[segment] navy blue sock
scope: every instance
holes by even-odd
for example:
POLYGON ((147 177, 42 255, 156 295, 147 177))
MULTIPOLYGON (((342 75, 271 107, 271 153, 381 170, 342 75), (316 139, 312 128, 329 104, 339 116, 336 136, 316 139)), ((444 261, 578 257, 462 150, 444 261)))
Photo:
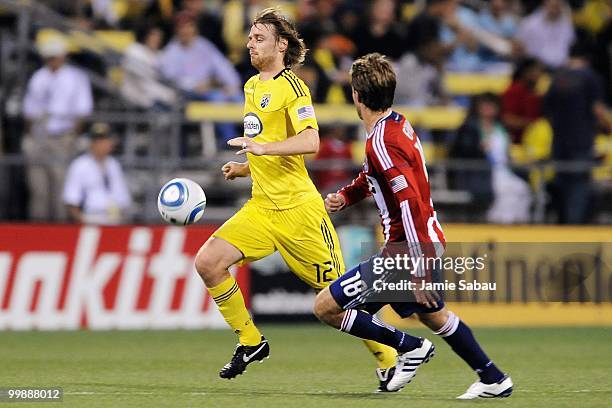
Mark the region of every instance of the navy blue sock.
POLYGON ((351 309, 346 311, 341 325, 340 330, 361 338, 376 341, 394 348, 401 353, 413 350, 421 346, 422 342, 421 338, 415 337, 394 328, 381 321, 374 316, 362 311, 351 309))
POLYGON ((461 357, 479 376, 481 381, 486 384, 491 384, 500 381, 504 375, 487 356, 478 343, 469 327, 462 322, 455 314, 449 311, 449 318, 446 324, 439 330, 434 333, 441 336, 448 343, 455 353, 461 357))

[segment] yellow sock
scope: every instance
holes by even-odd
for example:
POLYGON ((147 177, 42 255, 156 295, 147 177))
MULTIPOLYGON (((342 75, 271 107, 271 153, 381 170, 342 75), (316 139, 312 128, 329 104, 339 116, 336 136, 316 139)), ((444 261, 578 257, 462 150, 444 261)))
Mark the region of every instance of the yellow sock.
POLYGON ((384 369, 395 366, 397 353, 395 349, 389 346, 381 344, 377 342, 370 340, 363 340, 364 344, 377 360, 378 366, 379 368, 384 369))
POLYGON ((243 296, 239 287, 235 279, 232 276, 217 286, 208 288, 209 293, 213 298, 225 320, 232 329, 239 337, 239 344, 246 345, 252 346, 261 343, 261 334, 254 324, 250 315, 246 308, 243 296))

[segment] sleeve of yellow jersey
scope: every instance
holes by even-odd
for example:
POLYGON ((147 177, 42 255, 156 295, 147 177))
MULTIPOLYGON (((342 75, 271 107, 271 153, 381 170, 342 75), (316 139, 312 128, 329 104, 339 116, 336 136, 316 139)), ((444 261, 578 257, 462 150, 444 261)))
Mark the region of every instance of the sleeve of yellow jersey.
POLYGON ((298 134, 309 127, 317 130, 319 129, 315 115, 313 104, 309 93, 307 92, 305 96, 300 96, 289 103, 287 107, 290 120, 296 134, 298 134))

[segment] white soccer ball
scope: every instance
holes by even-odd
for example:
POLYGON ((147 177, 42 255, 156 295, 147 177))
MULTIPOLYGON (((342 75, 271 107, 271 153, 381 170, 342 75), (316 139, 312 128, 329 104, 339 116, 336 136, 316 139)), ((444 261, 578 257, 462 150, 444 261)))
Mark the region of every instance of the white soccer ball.
POLYGON ((206 204, 206 196, 200 185, 190 179, 182 178, 175 178, 164 185, 161 189, 158 198, 158 209, 163 219, 170 224, 179 225, 186 225, 193 224, 202 218, 206 204))

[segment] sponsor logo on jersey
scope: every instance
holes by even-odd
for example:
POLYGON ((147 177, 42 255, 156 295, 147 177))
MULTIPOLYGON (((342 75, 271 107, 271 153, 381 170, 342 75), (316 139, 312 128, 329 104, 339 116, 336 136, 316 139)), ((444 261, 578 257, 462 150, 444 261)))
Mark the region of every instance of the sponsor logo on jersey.
POLYGON ((269 105, 271 97, 271 94, 264 94, 261 99, 260 104, 261 109, 263 109, 267 107, 269 105))
POLYGON ((259 117, 254 113, 250 112, 245 115, 243 120, 244 126, 244 135, 250 137, 254 137, 260 134, 263 130, 263 125, 259 117))

